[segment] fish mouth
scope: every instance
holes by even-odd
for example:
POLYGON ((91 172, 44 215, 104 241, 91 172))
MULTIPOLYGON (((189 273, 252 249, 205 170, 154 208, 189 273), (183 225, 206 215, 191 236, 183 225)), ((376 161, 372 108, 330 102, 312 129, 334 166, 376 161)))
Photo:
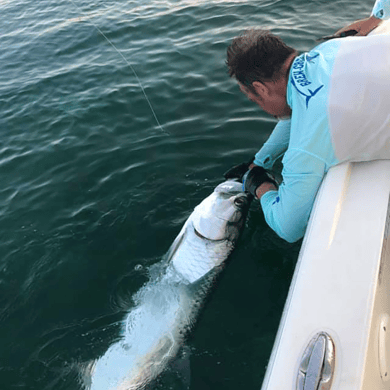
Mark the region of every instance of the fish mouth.
POLYGON ((203 235, 194 227, 194 231, 195 235, 202 239, 214 242, 220 242, 228 240, 226 239, 228 238, 217 239, 213 239, 206 237, 203 235))

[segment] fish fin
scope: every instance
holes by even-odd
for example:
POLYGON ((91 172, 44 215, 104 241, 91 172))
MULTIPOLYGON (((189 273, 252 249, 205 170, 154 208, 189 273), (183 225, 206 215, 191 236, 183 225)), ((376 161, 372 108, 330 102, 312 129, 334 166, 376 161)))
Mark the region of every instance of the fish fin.
POLYGON ((184 238, 186 231, 188 223, 188 219, 180 231, 180 232, 172 244, 164 257, 166 262, 169 263, 179 247, 184 238))

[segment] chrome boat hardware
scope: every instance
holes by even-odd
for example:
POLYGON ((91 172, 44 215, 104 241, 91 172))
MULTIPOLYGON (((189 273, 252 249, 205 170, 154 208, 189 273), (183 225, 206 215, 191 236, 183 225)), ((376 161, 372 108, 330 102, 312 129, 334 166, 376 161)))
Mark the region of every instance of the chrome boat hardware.
POLYGON ((335 350, 334 343, 330 335, 324 332, 320 332, 313 337, 309 343, 302 357, 298 372, 297 383, 297 390, 329 390, 333 381, 335 365, 335 350))

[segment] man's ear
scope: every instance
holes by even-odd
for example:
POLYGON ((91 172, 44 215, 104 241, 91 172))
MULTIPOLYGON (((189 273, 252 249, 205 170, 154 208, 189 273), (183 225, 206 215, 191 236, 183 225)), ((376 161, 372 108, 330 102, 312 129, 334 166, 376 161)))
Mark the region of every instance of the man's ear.
POLYGON ((266 85, 258 81, 254 81, 252 84, 252 85, 255 90, 257 94, 263 97, 267 96, 269 93, 268 89, 266 85))

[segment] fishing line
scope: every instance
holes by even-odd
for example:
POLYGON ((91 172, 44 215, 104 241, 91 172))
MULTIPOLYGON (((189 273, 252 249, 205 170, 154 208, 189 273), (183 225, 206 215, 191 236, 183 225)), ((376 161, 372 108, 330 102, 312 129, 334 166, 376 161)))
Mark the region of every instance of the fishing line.
MULTIPOLYGON (((122 58, 132 71, 135 77, 150 108, 156 121, 158 126, 164 134, 169 135, 171 134, 163 128, 159 121, 150 101, 140 80, 134 68, 131 64, 125 57, 116 47, 111 41, 98 26, 93 21, 86 18, 86 21, 96 28, 96 29, 106 40, 115 50, 122 58)), ((86 17, 86 16, 82 9, 72 0, 70 0, 70 1, 79 12, 86 17)))

